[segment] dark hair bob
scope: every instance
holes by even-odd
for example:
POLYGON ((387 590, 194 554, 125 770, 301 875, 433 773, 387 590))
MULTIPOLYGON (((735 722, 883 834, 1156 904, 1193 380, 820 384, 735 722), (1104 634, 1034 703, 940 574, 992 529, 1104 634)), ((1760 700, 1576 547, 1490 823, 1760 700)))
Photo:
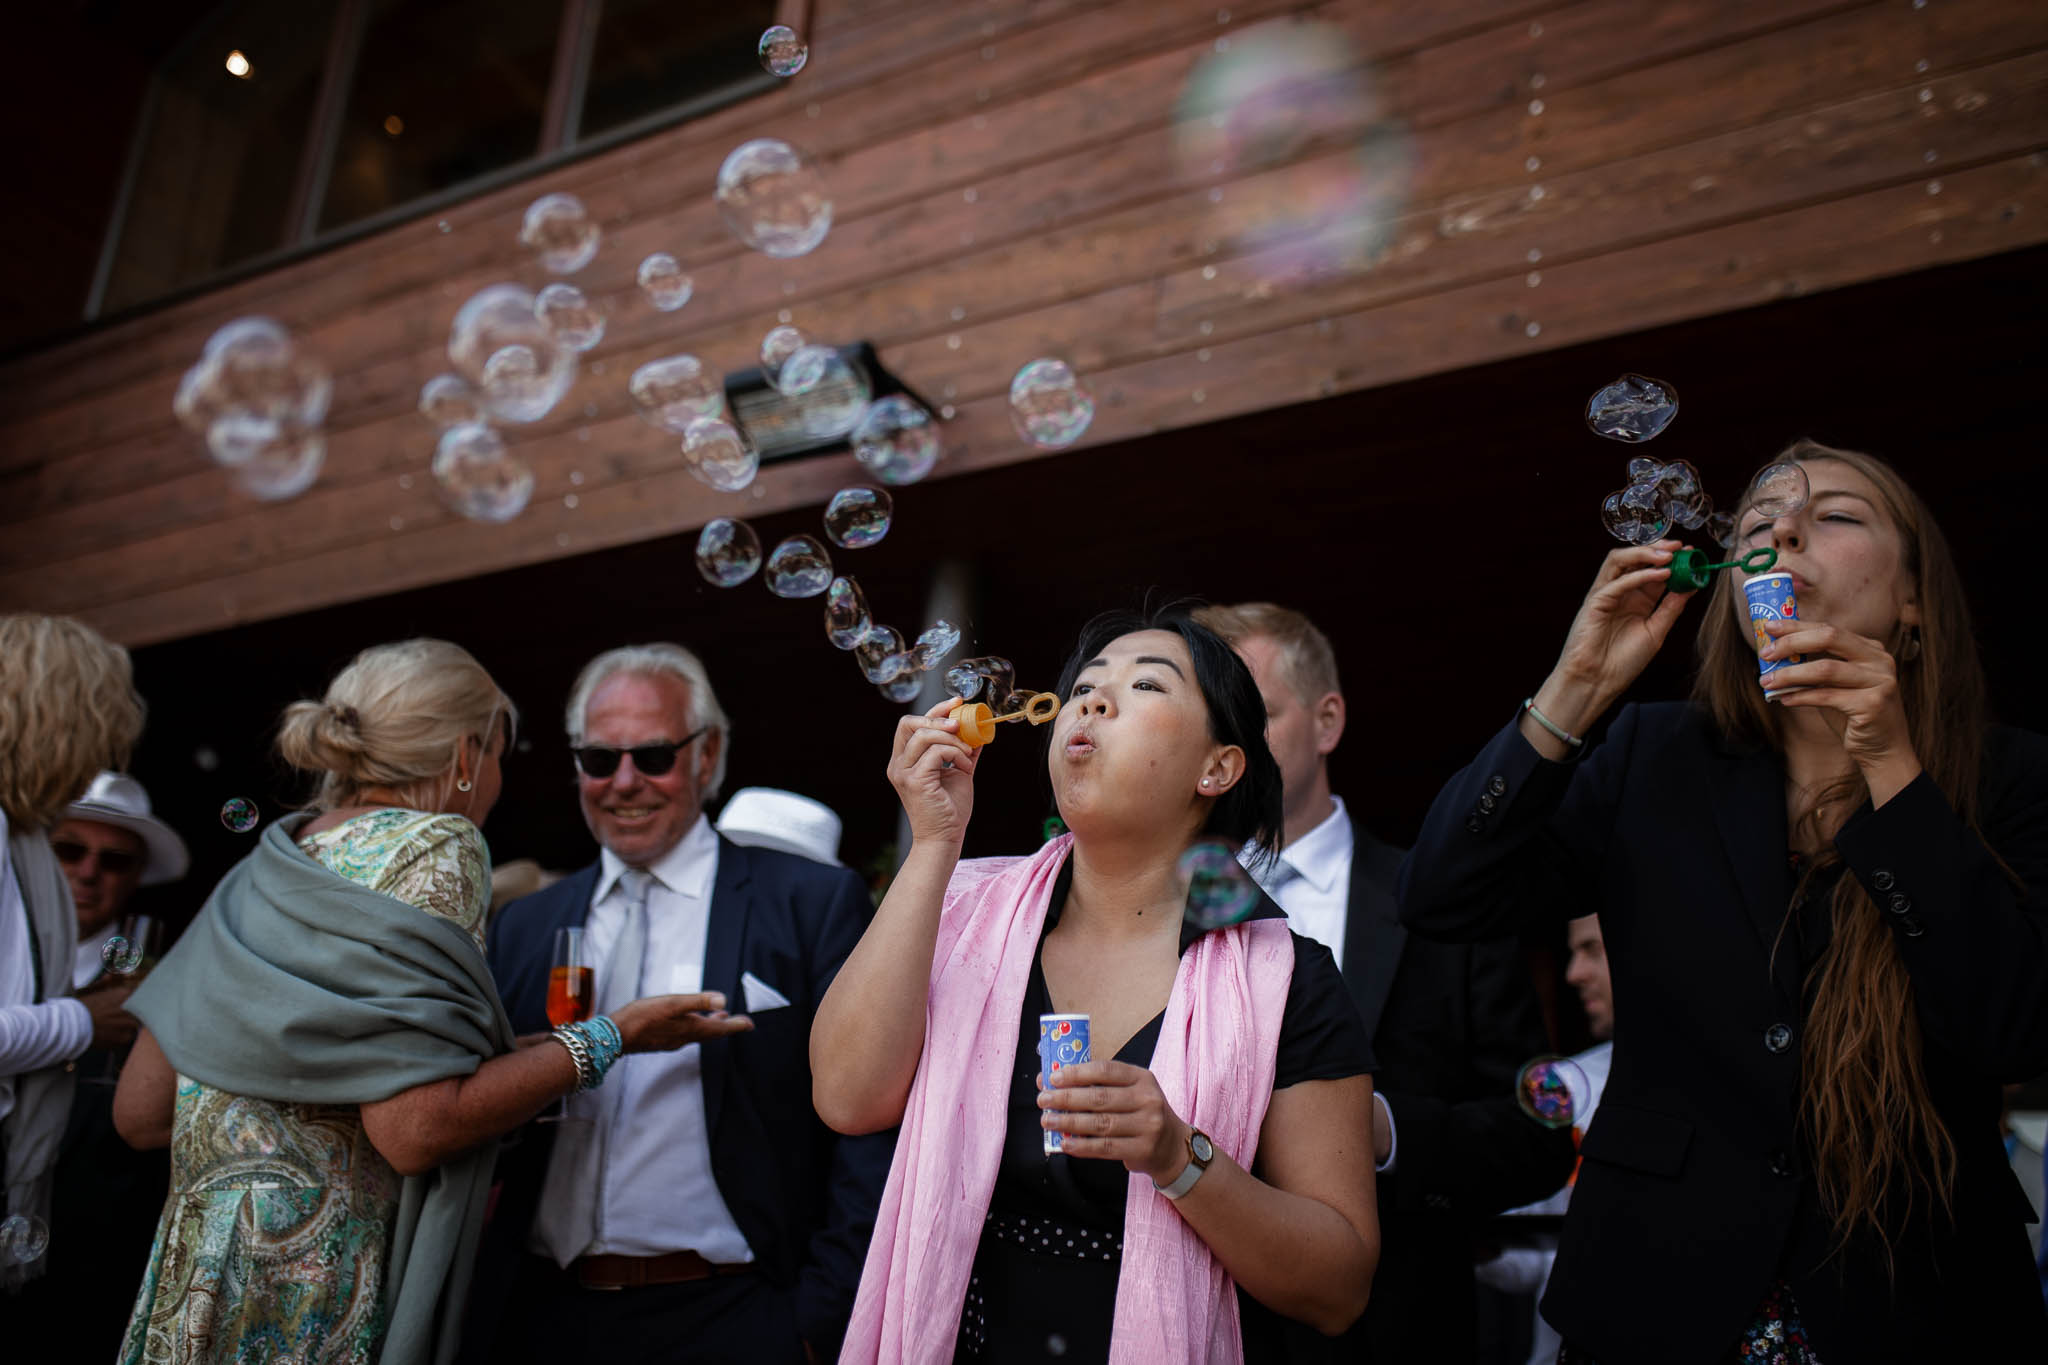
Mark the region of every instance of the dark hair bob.
POLYGON ((1213 803, 1203 834, 1237 847, 1249 843, 1257 847, 1262 863, 1278 856, 1283 834, 1282 777, 1265 738, 1267 717, 1264 702, 1249 668, 1228 642, 1190 616, 1199 603, 1179 602, 1155 608, 1109 610, 1087 622, 1059 676, 1058 693, 1063 701, 1070 697, 1079 671, 1113 641, 1128 634, 1150 630, 1170 631, 1183 639, 1193 663, 1195 678, 1206 705, 1213 740, 1242 749, 1247 766, 1239 781, 1213 803))

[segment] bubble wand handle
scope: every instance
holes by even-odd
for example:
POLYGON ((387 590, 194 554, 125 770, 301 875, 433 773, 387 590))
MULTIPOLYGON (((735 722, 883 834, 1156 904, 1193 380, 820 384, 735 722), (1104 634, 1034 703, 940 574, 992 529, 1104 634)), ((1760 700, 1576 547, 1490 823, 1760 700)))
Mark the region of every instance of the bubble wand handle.
POLYGON ((1761 545, 1737 559, 1724 562, 1708 562, 1707 552, 1689 547, 1674 552, 1666 584, 1671 590, 1685 592, 1700 590, 1710 586, 1713 573, 1726 568, 1739 568, 1751 576, 1771 570, 1777 560, 1775 548, 1761 545))
POLYGON ((993 739, 995 724, 1025 720, 1035 727, 1053 720, 1060 708, 1060 700, 1056 694, 1041 692, 1032 695, 1022 709, 1000 716, 994 715, 987 705, 979 703, 966 703, 956 709, 952 716, 959 724, 959 738, 972 748, 982 747, 993 739))

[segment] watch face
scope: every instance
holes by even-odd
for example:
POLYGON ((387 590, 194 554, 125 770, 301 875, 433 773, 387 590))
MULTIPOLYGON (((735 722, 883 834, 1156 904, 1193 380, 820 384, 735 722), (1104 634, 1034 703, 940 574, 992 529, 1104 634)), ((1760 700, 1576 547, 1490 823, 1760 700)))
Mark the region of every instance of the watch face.
POLYGON ((1191 1134, 1190 1145, 1193 1158, 1206 1166, 1213 1158, 1213 1147, 1207 1136, 1199 1132, 1191 1134))

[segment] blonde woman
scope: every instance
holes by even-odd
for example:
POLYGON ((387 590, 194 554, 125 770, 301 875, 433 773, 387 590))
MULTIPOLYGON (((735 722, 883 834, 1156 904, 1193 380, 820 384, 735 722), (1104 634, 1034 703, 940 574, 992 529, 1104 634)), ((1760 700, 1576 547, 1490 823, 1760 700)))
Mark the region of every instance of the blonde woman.
MULTIPOLYGON (((83 795, 100 768, 123 768, 143 725, 143 706, 133 687, 128 653, 72 619, 24 614, 0 616, 0 1153, 4 1153, 4 1213, 47 1222, 51 1178, 70 1107, 73 1077, 65 1065, 93 1046, 119 1046, 133 1036, 134 1021, 122 1011, 127 989, 102 990, 83 1002, 70 996, 77 923, 71 897, 46 835, 68 805, 83 795)), ((42 1273, 44 1257, 0 1265, 0 1288, 11 1290, 42 1273)))
POLYGON ((323 700, 287 709, 276 744, 281 758, 319 783, 308 809, 267 829, 255 851, 224 878, 193 927, 131 1002, 145 1026, 116 1093, 115 1124, 133 1145, 172 1146, 172 1189, 123 1348, 123 1361, 235 1358, 318 1343, 321 1357, 400 1364, 450 1360, 499 1138, 569 1092, 594 1086, 621 1052, 667 1050, 746 1027, 709 994, 655 997, 516 1046, 481 949, 491 878, 480 827, 500 793, 500 759, 517 719, 513 706, 475 659, 449 642, 416 640, 365 650, 334 680, 323 700))

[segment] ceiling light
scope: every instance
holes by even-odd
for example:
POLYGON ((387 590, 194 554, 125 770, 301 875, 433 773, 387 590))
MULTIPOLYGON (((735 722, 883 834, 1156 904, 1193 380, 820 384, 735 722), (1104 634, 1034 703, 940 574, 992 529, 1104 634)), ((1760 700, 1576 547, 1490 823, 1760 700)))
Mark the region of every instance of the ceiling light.
POLYGON ((252 74, 252 66, 248 58, 239 50, 231 50, 225 61, 226 70, 233 76, 246 79, 252 74))
POLYGON ((396 137, 404 132, 404 122, 397 114, 387 115, 383 123, 383 127, 387 134, 396 137))

